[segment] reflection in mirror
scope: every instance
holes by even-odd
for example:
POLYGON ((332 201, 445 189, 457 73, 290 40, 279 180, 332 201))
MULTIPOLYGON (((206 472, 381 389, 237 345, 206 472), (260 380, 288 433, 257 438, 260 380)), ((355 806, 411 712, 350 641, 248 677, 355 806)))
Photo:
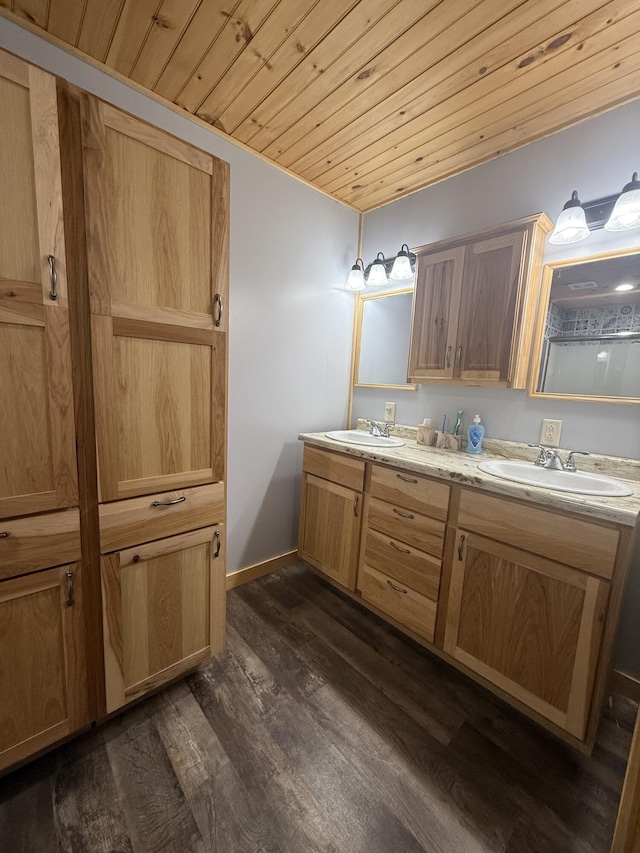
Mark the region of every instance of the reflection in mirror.
POLYGON ((547 296, 541 309, 546 311, 543 331, 537 350, 539 355, 536 393, 572 397, 617 399, 627 401, 640 399, 640 253, 630 253, 577 260, 545 266, 541 297, 547 296))
POLYGON ((360 296, 355 341, 355 385, 360 386, 370 386, 414 389, 418 386, 406 383, 408 361, 413 289, 404 289, 380 294, 360 296))

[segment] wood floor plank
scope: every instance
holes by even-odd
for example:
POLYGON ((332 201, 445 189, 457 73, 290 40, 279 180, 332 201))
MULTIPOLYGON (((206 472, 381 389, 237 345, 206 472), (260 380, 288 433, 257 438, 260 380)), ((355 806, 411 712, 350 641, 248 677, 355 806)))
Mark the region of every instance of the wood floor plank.
POLYGON ((47 756, 0 781, 0 850, 30 853, 49 853, 57 848, 57 838, 54 818, 52 788, 55 765, 55 758, 47 756))

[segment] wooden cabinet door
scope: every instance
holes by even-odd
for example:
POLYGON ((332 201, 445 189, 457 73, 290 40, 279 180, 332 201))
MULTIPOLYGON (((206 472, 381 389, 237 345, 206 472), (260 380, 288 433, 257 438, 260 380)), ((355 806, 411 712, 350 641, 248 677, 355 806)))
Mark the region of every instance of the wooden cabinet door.
POLYGON ((609 587, 608 582, 563 565, 459 529, 454 553, 444 647, 447 653, 521 703, 579 739, 584 739, 609 587))
POLYGON ((103 619, 107 712, 112 711, 199 664, 223 649, 225 628, 224 528, 216 525, 103 556, 101 562, 103 601, 103 619))
POLYGON ((40 512, 77 504, 77 484, 65 256, 61 198, 60 157, 57 120, 55 78, 10 55, 0 52, 0 151, 0 187, 3 193, 0 208, 0 404, 0 434, 3 443, 0 458, 0 518, 40 512), (52 255, 57 281, 53 290, 48 257, 52 255))
POLYGON ((100 496, 102 502, 225 479, 226 310, 228 219, 228 166, 215 158, 86 95, 82 101, 86 204, 100 496))
POLYGON ((0 582, 0 749, 0 770, 18 762, 79 729, 88 722, 81 574, 79 563, 73 563, 0 582))
POLYGON ((464 246, 418 257, 418 270, 414 298, 408 374, 408 381, 418 381, 426 379, 450 379, 454 377, 456 345, 464 261, 464 246))
POLYGON ((362 494, 311 474, 304 473, 302 495, 298 550, 301 557, 351 591, 355 592, 358 560, 361 518, 362 494))
POLYGON ((526 230, 519 230, 479 241, 467 246, 464 265, 463 298, 461 303, 456 356, 456 376, 464 381, 479 380, 487 384, 492 381, 506 383, 510 378, 509 372, 518 294, 522 275, 526 230))

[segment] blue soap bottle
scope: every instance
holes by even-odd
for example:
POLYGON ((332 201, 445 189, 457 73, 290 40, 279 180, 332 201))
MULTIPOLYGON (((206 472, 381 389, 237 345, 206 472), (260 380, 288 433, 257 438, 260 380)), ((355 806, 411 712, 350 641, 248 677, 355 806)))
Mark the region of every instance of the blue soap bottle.
POLYGON ((485 433, 485 429, 481 422, 480 416, 477 413, 474 417, 474 423, 469 426, 467 431, 468 439, 466 450, 468 454, 478 455, 482 454, 482 443, 485 433))

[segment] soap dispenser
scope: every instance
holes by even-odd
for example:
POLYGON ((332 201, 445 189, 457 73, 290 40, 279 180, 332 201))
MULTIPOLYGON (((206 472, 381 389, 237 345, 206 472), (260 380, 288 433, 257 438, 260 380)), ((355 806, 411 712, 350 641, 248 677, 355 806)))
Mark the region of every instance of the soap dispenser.
POLYGON ((477 413, 474 417, 474 422, 469 426, 467 431, 468 439, 466 450, 468 454, 478 455, 482 454, 482 443, 485 433, 485 429, 481 422, 480 416, 477 413))

